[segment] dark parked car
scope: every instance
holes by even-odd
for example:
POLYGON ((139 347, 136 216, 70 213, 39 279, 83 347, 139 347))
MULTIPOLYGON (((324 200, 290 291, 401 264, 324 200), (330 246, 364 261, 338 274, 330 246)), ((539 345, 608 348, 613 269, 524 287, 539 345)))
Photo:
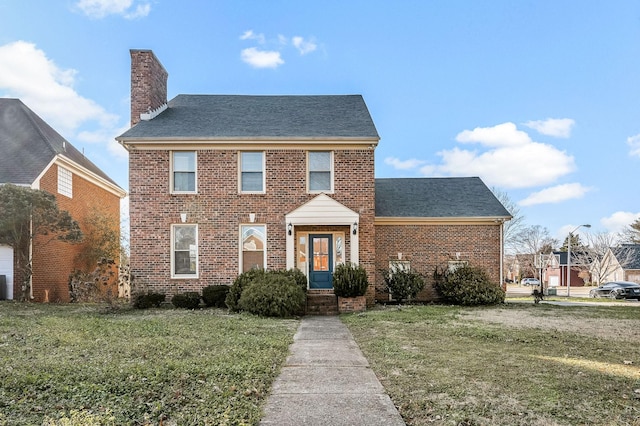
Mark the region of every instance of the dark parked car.
POLYGON ((640 284, 623 281, 615 281, 606 283, 590 291, 589 296, 593 298, 604 297, 608 297, 614 299, 636 299, 640 300, 640 284))

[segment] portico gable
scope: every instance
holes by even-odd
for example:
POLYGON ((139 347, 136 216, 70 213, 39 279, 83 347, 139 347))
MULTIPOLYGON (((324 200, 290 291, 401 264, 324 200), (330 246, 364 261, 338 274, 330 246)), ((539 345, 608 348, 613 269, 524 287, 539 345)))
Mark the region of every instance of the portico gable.
POLYGON ((286 229, 286 268, 289 269, 296 267, 295 236, 295 228, 299 226, 349 226, 351 231, 350 234, 350 261, 355 264, 359 263, 359 238, 358 234, 359 214, 333 199, 325 194, 320 194, 311 200, 285 215, 286 229))

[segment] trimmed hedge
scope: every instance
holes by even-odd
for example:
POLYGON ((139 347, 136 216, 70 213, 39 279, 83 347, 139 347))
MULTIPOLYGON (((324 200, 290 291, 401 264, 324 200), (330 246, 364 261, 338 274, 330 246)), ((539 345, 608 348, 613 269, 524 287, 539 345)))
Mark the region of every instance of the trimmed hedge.
POLYGON ((293 278, 281 273, 276 272, 274 273, 267 273, 254 281, 244 289, 238 303, 240 309, 258 315, 272 317, 291 317, 303 310, 306 299, 305 294, 293 278))
POLYGON ((173 305, 177 308, 192 309, 197 309, 200 305, 200 300, 201 298, 199 292, 187 292, 174 295, 171 301, 173 305))
POLYGON ((445 271, 441 272, 437 270, 434 272, 435 288, 448 303, 468 306, 485 305, 490 305, 503 303, 505 298, 505 292, 498 284, 492 283, 487 273, 481 268, 468 266, 464 266, 454 271, 445 271))
POLYGON ((425 286, 424 278, 419 274, 410 270, 404 270, 397 267, 382 271, 383 278, 385 282, 385 290, 399 303, 401 303, 415 297, 425 286))
POLYGON ((240 298, 245 288, 249 287, 249 285, 257 279, 264 277, 266 273, 263 269, 253 269, 240 274, 234 281, 234 282, 230 288, 225 300, 225 304, 231 311, 238 312, 241 310, 239 303, 240 298))
POLYGON ((353 297, 364 296, 369 285, 366 270, 361 266, 347 262, 347 263, 336 265, 333 275, 333 285, 335 295, 339 297, 353 297))
POLYGON ((205 306, 209 307, 226 308, 225 300, 230 289, 230 287, 226 285, 211 285, 206 287, 202 291, 202 298, 205 306))
POLYGON ((154 307, 160 307, 164 302, 166 298, 166 295, 162 293, 148 292, 150 293, 138 293, 133 295, 132 300, 132 306, 137 309, 146 309, 154 307))

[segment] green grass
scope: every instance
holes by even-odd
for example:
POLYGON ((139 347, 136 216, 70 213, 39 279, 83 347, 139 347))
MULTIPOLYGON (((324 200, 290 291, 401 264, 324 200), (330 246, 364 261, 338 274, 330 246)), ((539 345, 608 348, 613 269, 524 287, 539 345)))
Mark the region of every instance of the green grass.
POLYGON ((444 306, 431 306, 377 309, 362 314, 342 316, 366 357, 405 420, 410 425, 640 425, 640 307, 568 307, 514 303, 489 308, 467 308, 444 306), (552 320, 563 326, 558 329, 545 326, 552 320), (600 331, 594 329, 605 322, 611 327, 600 331), (616 328, 616 323, 622 319, 626 325, 616 328), (494 316, 502 319, 495 322, 486 319, 494 316), (613 324, 615 332, 607 334, 613 324), (521 324, 524 316, 529 323, 521 324))
POLYGON ((115 313, 104 313, 99 306, 81 305, 39 305, 2 302, 0 306, 0 425, 31 425, 35 424, 80 425, 160 424, 195 425, 256 425, 270 387, 285 360, 299 321, 268 319, 245 315, 227 315, 225 311, 213 309, 196 311, 161 309, 139 311, 126 309, 115 313))

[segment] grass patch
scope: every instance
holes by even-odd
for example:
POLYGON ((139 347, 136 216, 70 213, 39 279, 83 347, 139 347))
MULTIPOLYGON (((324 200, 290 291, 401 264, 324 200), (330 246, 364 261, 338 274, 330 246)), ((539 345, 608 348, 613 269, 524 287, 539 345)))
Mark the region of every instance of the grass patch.
POLYGON ((471 308, 444 306, 419 306, 379 309, 356 315, 342 316, 363 352, 408 425, 572 425, 579 424, 602 425, 640 425, 640 309, 636 307, 568 307, 516 303, 493 307, 471 308))
POLYGON ((0 425, 64 424, 77 425, 165 424, 192 425, 250 425, 259 422, 262 407, 272 383, 284 363, 298 325, 296 320, 267 319, 246 315, 228 315, 224 310, 212 309, 192 311, 163 309, 127 310, 109 314, 101 312, 100 306, 78 305, 38 305, 1 302, 0 310, 0 425))

